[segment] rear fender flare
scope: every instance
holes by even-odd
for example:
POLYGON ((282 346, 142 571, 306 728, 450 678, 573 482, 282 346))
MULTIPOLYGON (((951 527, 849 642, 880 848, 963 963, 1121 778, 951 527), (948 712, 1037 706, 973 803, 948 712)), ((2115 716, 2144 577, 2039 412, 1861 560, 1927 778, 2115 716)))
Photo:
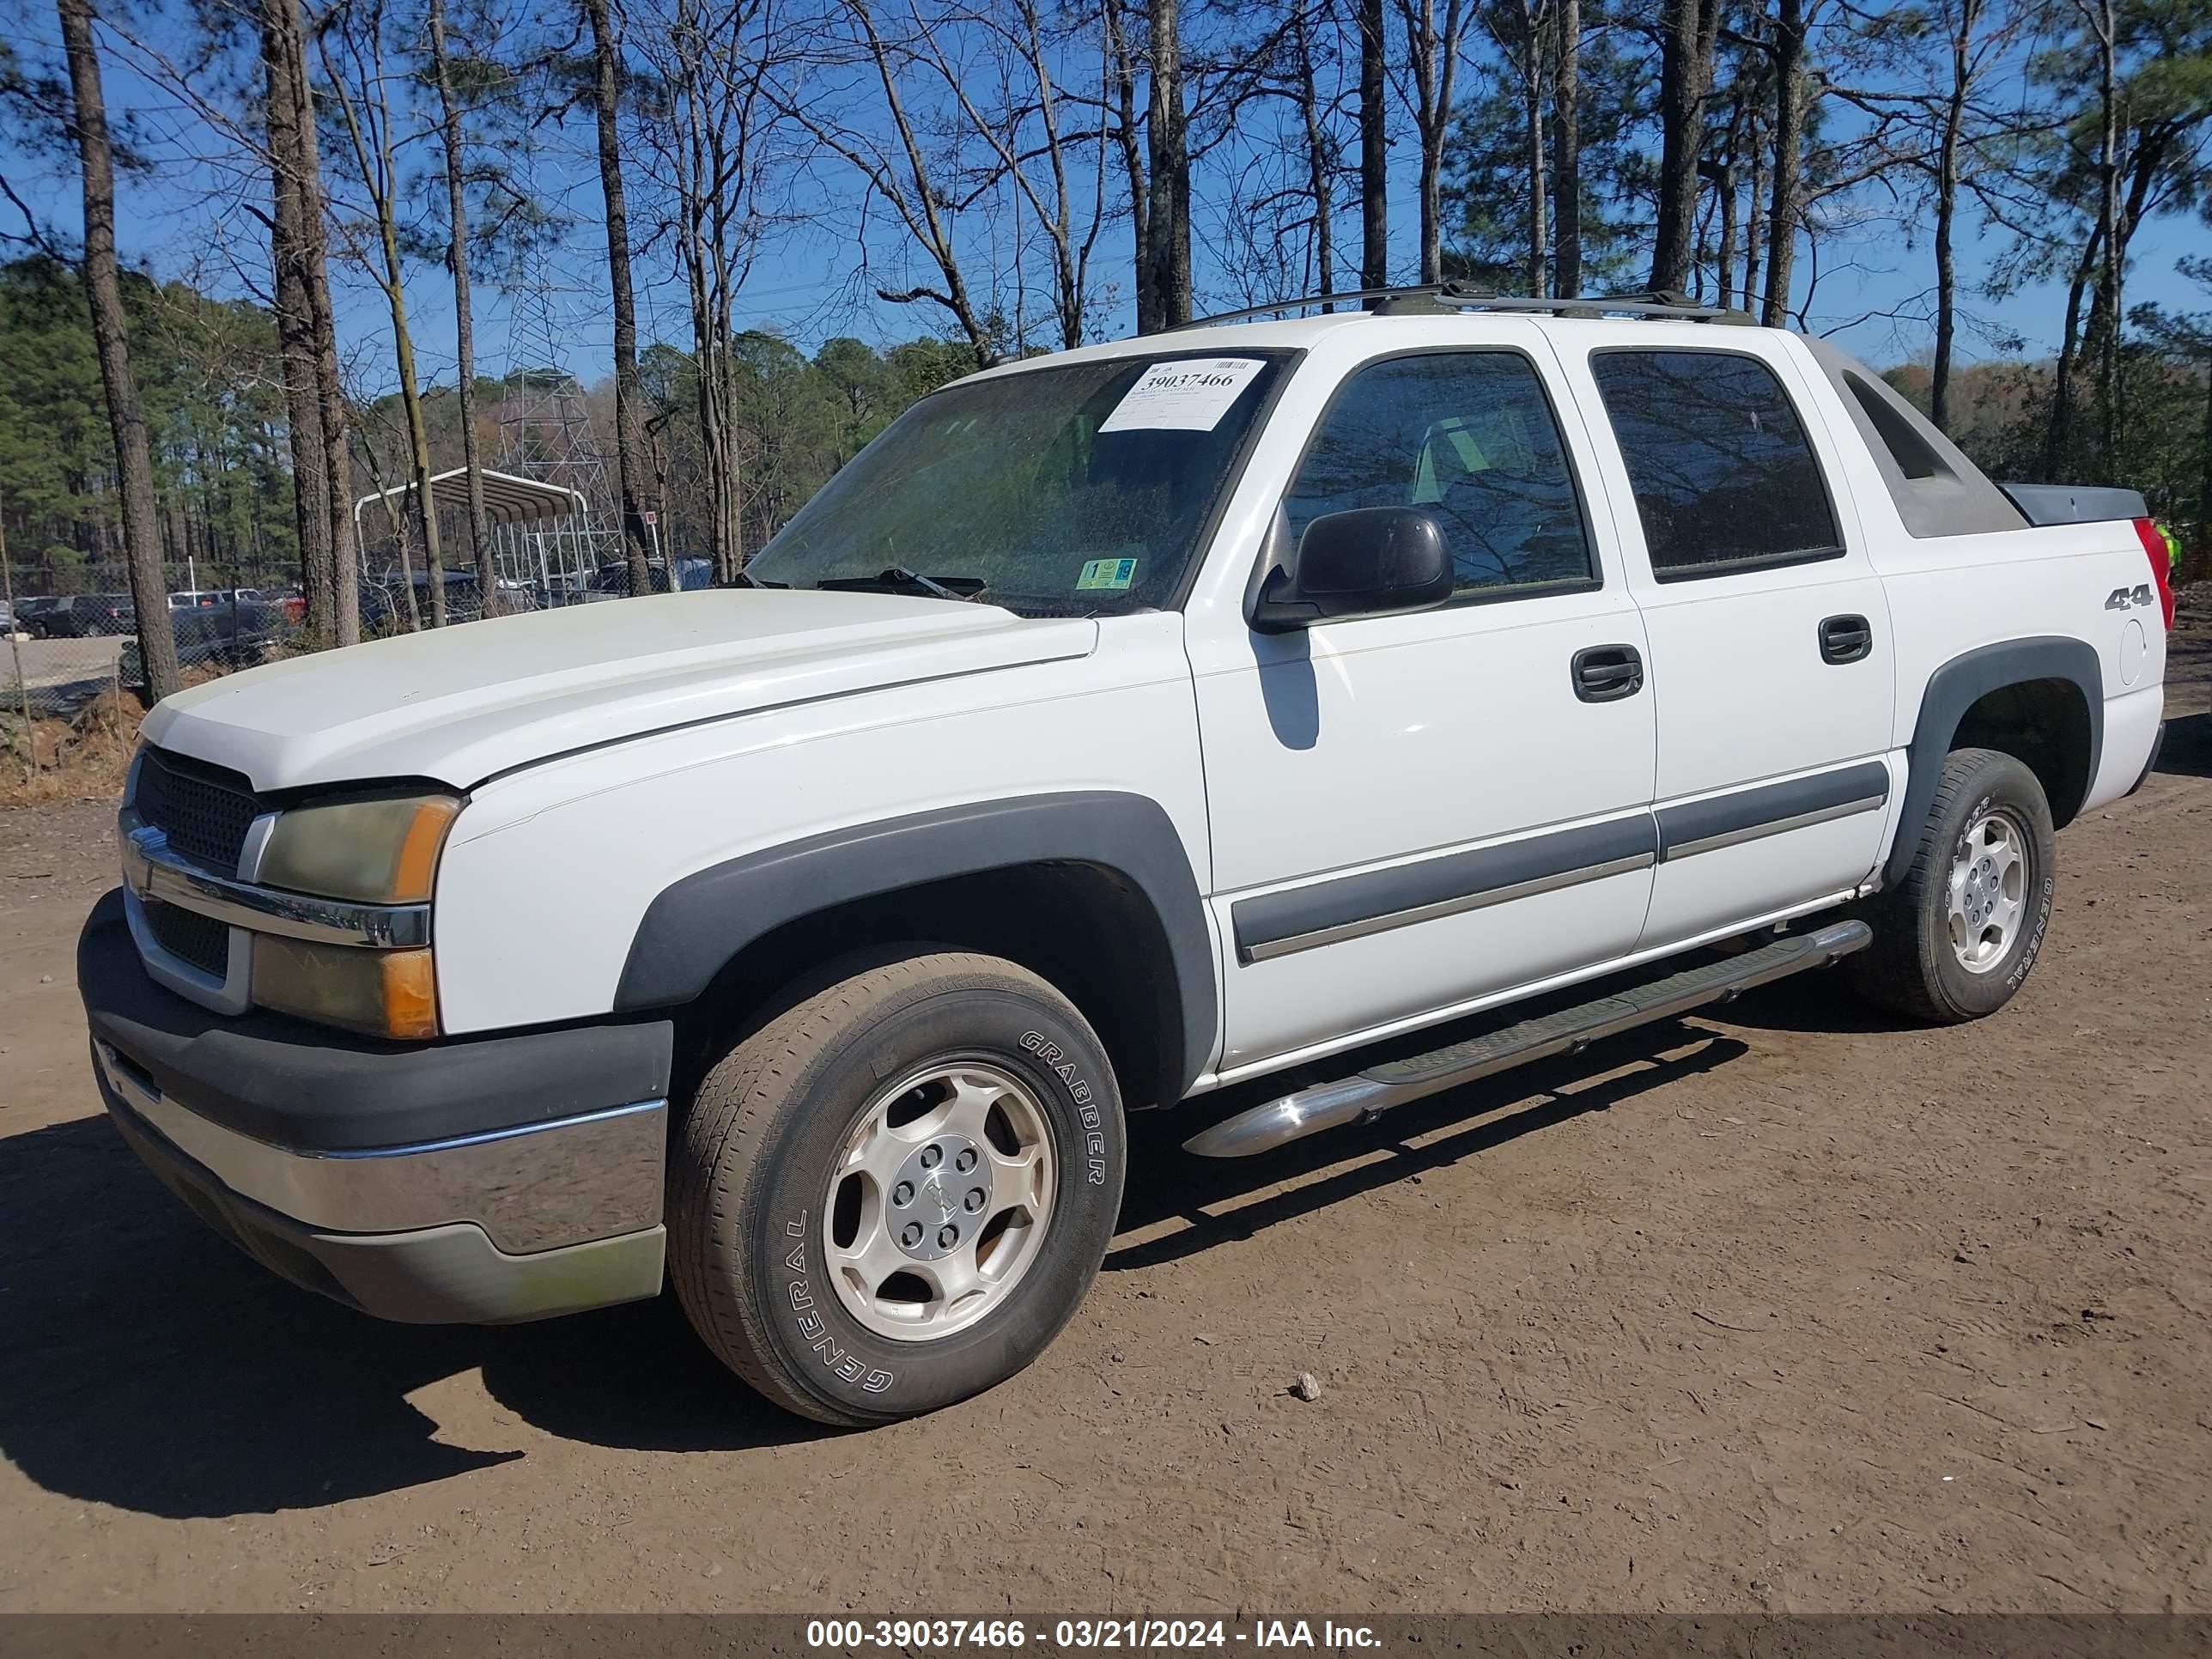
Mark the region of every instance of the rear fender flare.
POLYGON ((1883 886, 1893 886, 1905 878, 1918 846, 1919 827, 1926 819, 1947 755, 1966 713, 1982 697, 2008 686, 2051 679, 2069 682, 2081 691, 2087 707, 2090 751, 2086 777, 2094 783, 2101 757, 2104 713, 2101 665, 2096 651, 2083 641, 2063 636, 2045 636, 1996 642, 1961 654, 1940 665, 1929 678, 1908 751, 1908 775, 1896 832, 1882 874, 1883 886))

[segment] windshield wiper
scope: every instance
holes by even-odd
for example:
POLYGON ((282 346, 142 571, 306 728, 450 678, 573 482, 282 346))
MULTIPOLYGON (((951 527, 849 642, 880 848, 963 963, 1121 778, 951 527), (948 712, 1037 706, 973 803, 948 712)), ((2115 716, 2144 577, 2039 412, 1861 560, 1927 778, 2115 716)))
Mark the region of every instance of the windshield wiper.
POLYGON ((817 590, 840 591, 896 590, 902 587, 920 589, 933 596, 956 601, 975 600, 985 592, 988 583, 974 576, 951 575, 937 580, 894 563, 873 577, 825 578, 816 582, 817 590))
POLYGON ((902 566, 894 565, 887 568, 884 574, 885 579, 904 580, 919 586, 937 597, 959 601, 969 596, 959 593, 935 580, 912 571, 902 566))
POLYGON ((740 585, 757 589, 788 589, 789 583, 767 581, 755 576, 748 568, 741 567, 736 574, 736 581, 740 585))

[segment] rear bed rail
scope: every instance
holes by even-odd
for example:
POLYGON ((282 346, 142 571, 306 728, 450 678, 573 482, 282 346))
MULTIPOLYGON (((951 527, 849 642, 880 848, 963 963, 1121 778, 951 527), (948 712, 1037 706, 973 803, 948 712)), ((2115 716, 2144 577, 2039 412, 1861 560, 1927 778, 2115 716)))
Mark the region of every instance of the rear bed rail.
POLYGON ((2008 482, 1998 486, 2033 526, 2039 526, 2144 519, 2149 516, 2145 499, 2138 490, 2114 487, 2075 486, 2008 482))

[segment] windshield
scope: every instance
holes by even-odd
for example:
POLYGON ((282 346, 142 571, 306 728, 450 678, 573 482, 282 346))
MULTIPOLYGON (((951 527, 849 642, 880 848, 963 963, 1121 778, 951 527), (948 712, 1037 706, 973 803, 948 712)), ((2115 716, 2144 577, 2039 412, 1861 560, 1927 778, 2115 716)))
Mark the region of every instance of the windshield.
POLYGON ((1279 363, 1257 354, 1235 357, 1125 358, 1042 368, 952 386, 915 404, 839 472, 745 568, 752 580, 772 586, 848 587, 981 600, 1028 616, 1075 616, 1159 607, 1171 602, 1209 515, 1279 363))

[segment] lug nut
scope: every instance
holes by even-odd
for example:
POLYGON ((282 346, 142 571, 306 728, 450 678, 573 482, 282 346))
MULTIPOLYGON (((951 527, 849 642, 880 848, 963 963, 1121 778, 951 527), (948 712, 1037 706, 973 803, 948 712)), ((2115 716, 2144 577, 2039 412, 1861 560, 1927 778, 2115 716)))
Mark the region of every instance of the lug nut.
POLYGON ((969 1213, 980 1212, 986 1201, 986 1194, 980 1188, 972 1188, 967 1193, 963 1200, 963 1207, 969 1213))
POLYGON ((974 1148, 969 1147, 963 1150, 956 1158, 955 1164, 957 1171, 964 1173, 973 1170, 977 1161, 977 1156, 974 1148))
POLYGON ((911 1202, 915 1194, 915 1189, 911 1182, 901 1182, 895 1186, 891 1196, 895 1206, 904 1206, 911 1202))
POLYGON ((923 1228, 918 1224, 909 1224, 901 1233, 901 1245, 909 1249, 918 1247, 923 1239, 923 1228))
POLYGON ((957 1228, 947 1224, 939 1231, 938 1240, 940 1248, 949 1249, 957 1243, 959 1235, 957 1228))
POLYGON ((933 1143, 923 1148, 920 1157, 921 1166, 925 1169, 933 1169, 941 1161, 942 1154, 941 1148, 933 1143))

